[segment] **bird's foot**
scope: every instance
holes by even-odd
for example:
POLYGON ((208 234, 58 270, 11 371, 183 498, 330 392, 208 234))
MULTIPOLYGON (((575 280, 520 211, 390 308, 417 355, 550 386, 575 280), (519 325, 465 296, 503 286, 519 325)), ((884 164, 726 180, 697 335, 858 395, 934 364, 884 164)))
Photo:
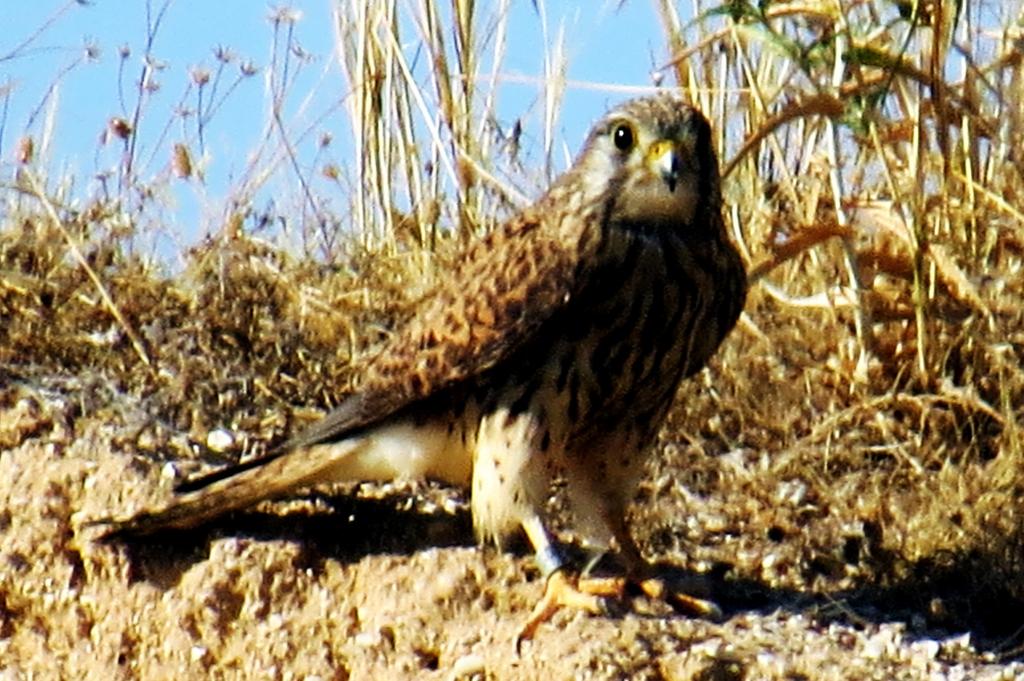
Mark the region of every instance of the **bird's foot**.
POLYGON ((605 604, 605 598, 621 598, 625 590, 626 580, 622 578, 585 578, 558 568, 547 579, 544 595, 534 608, 529 617, 516 638, 517 653, 523 641, 532 639, 540 625, 547 621, 561 608, 572 608, 594 614, 604 614, 607 610, 605 604))
POLYGON ((664 602, 677 611, 690 616, 713 620, 720 620, 723 612, 714 602, 696 597, 667 585, 664 579, 656 577, 635 578, 619 577, 580 577, 560 569, 553 572, 548 578, 543 596, 534 608, 525 624, 521 629, 516 639, 517 653, 523 641, 532 639, 541 624, 547 621, 561 608, 572 608, 594 614, 605 614, 607 610, 605 599, 622 599, 629 585, 635 587, 650 599, 664 602))
POLYGON ((634 585, 649 598, 667 603, 678 612, 691 616, 714 620, 722 619, 722 612, 718 605, 712 601, 696 597, 667 585, 664 579, 657 577, 648 577, 630 580, 634 585))

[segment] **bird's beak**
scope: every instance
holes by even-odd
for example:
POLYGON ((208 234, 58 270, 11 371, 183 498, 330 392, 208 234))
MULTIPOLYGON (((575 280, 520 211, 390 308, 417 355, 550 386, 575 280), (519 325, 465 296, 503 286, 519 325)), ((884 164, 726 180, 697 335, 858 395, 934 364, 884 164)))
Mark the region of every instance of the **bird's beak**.
POLYGON ((681 168, 680 154, 675 143, 667 139, 655 141, 651 146, 647 155, 650 168, 664 180, 670 192, 674 192, 680 176, 681 168))

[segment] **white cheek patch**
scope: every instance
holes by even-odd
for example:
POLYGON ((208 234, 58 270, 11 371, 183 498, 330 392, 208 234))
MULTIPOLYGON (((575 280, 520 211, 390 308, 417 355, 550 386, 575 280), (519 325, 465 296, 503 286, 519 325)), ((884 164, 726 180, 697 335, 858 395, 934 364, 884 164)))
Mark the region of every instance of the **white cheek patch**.
POLYGON ((615 161, 615 152, 604 149, 605 153, 594 153, 589 161, 586 171, 580 174, 583 186, 583 194, 588 198, 592 197, 597 198, 603 197, 607 190, 609 181, 618 171, 618 165, 615 161))

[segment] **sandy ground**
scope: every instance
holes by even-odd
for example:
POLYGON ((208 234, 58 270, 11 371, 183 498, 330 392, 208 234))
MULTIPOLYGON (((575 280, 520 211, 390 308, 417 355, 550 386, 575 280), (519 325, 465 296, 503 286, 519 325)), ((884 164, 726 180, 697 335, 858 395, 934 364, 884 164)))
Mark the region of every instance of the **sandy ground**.
POLYGON ((465 502, 452 490, 405 486, 325 491, 235 516, 202 532, 129 545, 96 543, 81 521, 158 503, 169 493, 171 466, 140 451, 127 397, 81 417, 72 392, 21 385, 6 391, 0 415, 0 679, 88 678, 427 679, 988 679, 1024 677, 1021 663, 997 663, 993 653, 973 647, 970 633, 938 632, 914 614, 848 606, 843 600, 775 586, 764 574, 781 571, 813 528, 790 527, 785 516, 769 533, 737 525, 723 509, 736 500, 696 497, 672 481, 671 456, 656 471, 635 524, 637 535, 658 562, 715 576, 717 555, 756 562, 762 577, 707 579, 726 616, 720 623, 690 619, 642 598, 611 605, 607 617, 561 612, 516 654, 515 634, 543 589, 528 555, 475 548, 465 502))

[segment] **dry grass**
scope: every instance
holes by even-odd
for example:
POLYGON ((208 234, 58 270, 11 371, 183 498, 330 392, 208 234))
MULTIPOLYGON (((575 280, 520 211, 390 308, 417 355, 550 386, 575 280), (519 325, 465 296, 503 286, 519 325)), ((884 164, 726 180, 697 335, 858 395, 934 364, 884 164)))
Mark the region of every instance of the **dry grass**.
MULTIPOLYGON (((674 55, 659 72, 665 86, 677 83, 714 121, 726 176, 727 218, 756 280, 742 323, 709 370, 687 386, 664 434, 665 452, 636 516, 651 551, 683 542, 696 561, 728 565, 731 580, 777 593, 826 594, 843 616, 923 617, 926 627, 973 631, 1001 656, 1018 657, 1024 643, 1011 612, 1024 605, 1024 483, 1024 310, 1022 214, 1024 210, 1024 77, 1018 4, 966 3, 952 16, 953 3, 781 3, 702 5, 703 21, 685 26, 667 0, 660 6, 666 40, 674 55), (688 509, 711 525, 696 528, 657 500, 680 480, 701 499, 688 509)), ((14 180, 0 188, 0 379, 39 374, 100 374, 143 400, 152 418, 138 436, 184 432, 202 444, 209 429, 222 425, 252 438, 238 448, 259 447, 282 436, 311 407, 328 407, 350 387, 360 355, 403 319, 457 243, 489 228, 523 200, 514 185, 517 136, 496 134, 493 91, 501 85, 505 3, 486 11, 466 3, 338 4, 338 52, 352 92, 346 104, 359 154, 350 178, 329 162, 318 170, 350 191, 351 207, 341 215, 327 213, 309 175, 301 185, 302 223, 291 225, 292 249, 282 249, 257 238, 258 225, 283 216, 259 216, 245 200, 274 169, 296 167, 278 106, 267 128, 281 133, 239 191, 221 232, 188 251, 184 272, 171 276, 135 253, 131 243, 163 208, 151 205, 167 177, 142 178, 132 158, 134 121, 121 133, 128 152, 113 194, 71 198, 33 157, 32 131, 26 131, 14 180), (409 63, 409 41, 424 50, 417 65, 409 63)), ((555 50, 543 106, 557 109, 563 73, 555 50)), ((179 176, 190 171, 189 140, 173 143, 179 176)), ((288 16, 273 25, 290 41, 288 16)))

